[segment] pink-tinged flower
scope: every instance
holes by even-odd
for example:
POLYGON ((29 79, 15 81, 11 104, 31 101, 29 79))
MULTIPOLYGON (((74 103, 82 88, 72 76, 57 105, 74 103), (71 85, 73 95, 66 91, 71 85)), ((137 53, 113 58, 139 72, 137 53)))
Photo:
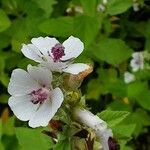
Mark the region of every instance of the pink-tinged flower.
POLYGON ((47 126, 49 122, 55 114, 61 105, 64 99, 63 94, 60 88, 56 87, 58 88, 53 89, 51 84, 52 80, 52 73, 47 69, 41 67, 37 67, 29 65, 28 64, 27 72, 21 69, 15 69, 12 73, 9 85, 8 86, 8 92, 12 95, 9 99, 8 103, 10 107, 18 119, 22 120, 23 121, 28 121, 29 119, 29 126, 34 128, 36 127, 43 126, 47 126))
POLYGON ((87 69, 88 69, 89 66, 87 64, 79 63, 72 64, 73 59, 79 56, 82 52, 84 48, 84 46, 80 39, 70 36, 68 39, 61 44, 56 38, 44 37, 33 38, 31 41, 32 44, 28 44, 26 45, 24 44, 21 50, 24 55, 28 58, 40 63, 43 66, 50 69, 52 71, 61 72, 65 72, 73 74, 77 74, 87 69))

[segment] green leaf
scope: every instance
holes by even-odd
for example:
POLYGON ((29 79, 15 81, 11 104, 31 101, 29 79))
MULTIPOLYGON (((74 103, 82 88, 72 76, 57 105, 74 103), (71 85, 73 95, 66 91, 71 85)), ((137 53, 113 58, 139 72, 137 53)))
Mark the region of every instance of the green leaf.
POLYGON ((125 42, 119 39, 110 38, 108 39, 104 39, 99 42, 99 44, 93 49, 97 49, 94 51, 92 51, 95 57, 101 60, 105 61, 110 64, 115 65, 119 64, 126 60, 131 56, 132 52, 132 51, 125 43, 125 42))
POLYGON ((144 90, 141 94, 136 97, 137 102, 144 108, 148 110, 150 110, 150 90, 146 89, 148 90, 144 90))
POLYGON ((74 21, 74 35, 80 38, 84 43, 87 48, 91 43, 92 43, 101 27, 101 22, 102 18, 98 16, 97 17, 93 17, 85 16, 81 15, 83 16, 77 16, 74 21))
POLYGON ((131 124, 129 123, 133 124, 136 123, 136 126, 135 131, 137 132, 134 132, 134 135, 137 136, 141 133, 139 132, 142 132, 143 128, 145 128, 145 126, 149 126, 150 124, 150 118, 147 112, 142 109, 137 109, 135 112, 131 113, 131 114, 125 121, 126 125, 127 123, 131 124))
MULTIPOLYGON (((134 113, 131 114, 131 117, 134 121, 134 123, 136 119, 136 123, 139 124, 143 124, 145 126, 149 126, 150 124, 150 118, 148 114, 145 110, 141 109, 137 109, 134 113)), ((131 119, 130 121, 132 121, 131 119)))
POLYGON ((127 87, 127 91, 129 99, 130 98, 135 98, 139 96, 139 95, 143 93, 143 91, 147 89, 147 83, 143 82, 145 83, 141 82, 132 82, 134 83, 130 83, 127 87))
POLYGON ((0 10, 0 32, 5 31, 11 24, 11 23, 5 12, 1 9, 0 10))
POLYGON ((52 12, 53 10, 53 7, 52 6, 56 3, 55 0, 32 0, 38 4, 39 8, 43 9, 49 16, 52 12))
POLYGON ((40 129, 32 129, 20 127, 21 128, 16 128, 16 135, 18 140, 21 147, 21 150, 47 150, 52 146, 52 142, 50 138, 50 137, 47 136, 42 133, 40 129))
POLYGON ((5 149, 2 143, 1 142, 0 140, 0 150, 5 150, 5 149))
POLYGON ((59 18, 53 19, 49 19, 42 22, 39 26, 40 31, 48 35, 62 37, 67 37, 71 35, 73 31, 73 18, 71 17, 61 17, 59 18))
POLYGON ((69 127, 68 129, 68 126, 65 126, 62 133, 61 131, 58 135, 58 143, 55 144, 53 148, 55 150, 71 150, 72 140, 72 129, 74 129, 69 127))
POLYGON ((97 100, 98 99, 100 95, 103 90, 102 88, 103 88, 100 84, 98 80, 96 79, 94 79, 90 81, 87 86, 87 90, 86 99, 96 99, 97 100))
POLYGON ((96 14, 96 8, 97 0, 80 0, 83 8, 83 10, 86 15, 93 16, 96 14))
POLYGON ((136 83, 131 83, 128 87, 127 92, 128 90, 128 96, 134 100, 135 100, 144 108, 148 110, 150 110, 150 102, 149 98, 150 96, 150 92, 148 88, 148 86, 146 82, 134 82, 136 83))
POLYGON ((71 143, 69 139, 69 138, 64 139, 66 140, 58 141, 58 143, 54 146, 53 150, 71 150, 71 143))
POLYGON ((131 7, 133 3, 132 0, 124 0, 126 1, 118 0, 109 0, 107 6, 107 8, 106 12, 111 15, 115 15, 120 14, 126 11, 131 7))
POLYGON ((1 142, 2 132, 2 121, 0 117, 0 140, 1 142))
POLYGON ((10 135, 12 136, 8 135, 3 135, 2 138, 2 144, 4 145, 5 149, 6 150, 11 150, 9 149, 14 150, 20 150, 19 147, 17 139, 15 135, 10 135))
POLYGON ((128 104, 127 104, 123 102, 125 101, 116 100, 112 101, 112 104, 111 102, 107 108, 111 110, 116 110, 119 111, 117 110, 122 111, 132 111, 132 107, 128 104))
POLYGON ((9 78, 8 74, 4 73, 3 72, 0 78, 0 80, 5 87, 7 87, 9 82, 9 78))
POLYGON ((9 96, 6 94, 1 94, 0 97, 0 103, 8 103, 9 96))
POLYGON ((4 57, 0 57, 0 77, 1 75, 4 70, 5 66, 5 62, 3 58, 4 57))
POLYGON ((3 134, 10 135, 14 135, 14 117, 10 117, 9 119, 8 117, 8 120, 2 123, 3 134))
POLYGON ((0 36, 0 49, 7 47, 9 45, 10 41, 11 40, 9 36, 6 35, 1 33, 0 36))
POLYGON ((118 125, 112 128, 113 132, 117 138, 131 138, 131 136, 133 133, 135 129, 136 125, 134 124, 129 124, 127 125, 118 125))
POLYGON ((135 149, 129 149, 131 148, 128 149, 128 146, 126 146, 127 142, 127 140, 122 138, 120 141, 119 139, 120 149, 121 150, 133 150, 135 149))
POLYGON ((118 111, 104 110, 106 111, 102 111, 102 112, 97 114, 100 118, 106 121, 110 127, 116 126, 118 124, 126 118, 129 114, 129 112, 125 111, 118 111))

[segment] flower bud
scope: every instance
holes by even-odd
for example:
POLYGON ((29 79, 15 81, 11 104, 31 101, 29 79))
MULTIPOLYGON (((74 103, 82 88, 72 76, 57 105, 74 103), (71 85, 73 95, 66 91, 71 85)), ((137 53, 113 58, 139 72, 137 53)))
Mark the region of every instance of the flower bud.
POLYGON ((89 65, 89 68, 84 71, 79 73, 80 74, 75 75, 71 74, 69 77, 68 86, 72 89, 78 89, 80 87, 83 80, 83 79, 93 71, 93 66, 91 65, 89 65))

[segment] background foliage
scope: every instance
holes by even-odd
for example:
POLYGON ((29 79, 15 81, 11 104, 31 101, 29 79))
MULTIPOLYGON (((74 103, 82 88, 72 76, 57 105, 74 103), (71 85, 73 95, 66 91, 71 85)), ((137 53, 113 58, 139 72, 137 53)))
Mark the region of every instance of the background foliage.
MULTIPOLYGON (((52 143, 48 137, 41 133, 40 129, 33 129, 25 128, 27 125, 15 119, 7 104, 9 96, 7 92, 7 87, 11 71, 17 67, 26 69, 26 65, 29 63, 33 64, 33 62, 25 58, 21 53, 21 49, 22 43, 28 43, 32 37, 45 36, 54 36, 63 41, 71 35, 78 37, 84 42, 85 46, 84 53, 76 60, 82 62, 94 64, 94 72, 82 83, 82 90, 85 95, 87 105, 91 108, 92 112, 99 115, 102 119, 106 120, 114 132, 116 137, 120 139, 121 149, 126 150, 146 150, 150 149, 150 139, 149 130, 150 120, 149 116, 150 106, 150 89, 149 85, 150 75, 149 71, 145 70, 136 73, 137 79, 136 81, 129 84, 124 84, 123 75, 126 70, 129 70, 129 62, 134 51, 150 51, 150 0, 137 0, 140 5, 140 10, 136 12, 133 9, 133 0, 109 0, 104 12, 98 12, 97 9, 98 4, 103 2, 100 0, 0 0, 0 115, 0 150, 16 150, 20 149, 37 150, 46 150, 51 147, 52 143), (83 11, 79 12, 76 10, 76 6, 80 6, 83 11), (123 114, 118 113, 116 112, 121 110, 123 114), (102 110, 107 109, 106 112, 102 110), (126 112, 127 110, 130 114, 126 112)), ((69 146, 70 142, 69 138, 62 139, 54 149, 59 150, 70 150, 69 146)))

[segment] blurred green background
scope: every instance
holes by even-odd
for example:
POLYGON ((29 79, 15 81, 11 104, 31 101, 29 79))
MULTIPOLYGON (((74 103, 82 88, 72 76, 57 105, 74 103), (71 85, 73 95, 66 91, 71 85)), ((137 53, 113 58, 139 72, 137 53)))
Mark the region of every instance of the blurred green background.
MULTIPOLYGON (((87 104, 95 114, 105 109, 112 110, 130 111, 130 115, 120 124, 113 129, 117 133, 116 137, 123 139, 121 143, 121 149, 126 150, 146 150, 150 149, 150 126, 150 119, 149 115, 150 107, 150 72, 147 70, 143 70, 136 73, 137 81, 125 85, 123 75, 126 70, 130 70, 129 64, 133 51, 150 51, 150 0, 137 0, 139 11, 134 11, 133 8, 135 1, 131 0, 108 0, 108 4, 104 5, 102 0, 0 0, 0 117, 0 150, 16 150, 20 149, 27 150, 47 150, 51 144, 48 138, 43 137, 44 135, 40 134, 39 130, 34 131, 26 128, 27 124, 17 120, 13 115, 7 104, 9 96, 7 92, 7 87, 12 70, 18 67, 26 69, 27 64, 34 64, 34 62, 24 57, 21 52, 22 43, 29 43, 32 37, 46 36, 55 37, 62 41, 66 39, 71 35, 78 37, 84 42, 85 46, 84 53, 75 61, 90 63, 94 66, 94 72, 85 79, 82 85, 82 91, 85 96, 87 104), (101 3, 104 7, 104 11, 98 11, 97 7, 101 3)), ((62 148, 62 150, 69 150, 66 148, 62 148)))

